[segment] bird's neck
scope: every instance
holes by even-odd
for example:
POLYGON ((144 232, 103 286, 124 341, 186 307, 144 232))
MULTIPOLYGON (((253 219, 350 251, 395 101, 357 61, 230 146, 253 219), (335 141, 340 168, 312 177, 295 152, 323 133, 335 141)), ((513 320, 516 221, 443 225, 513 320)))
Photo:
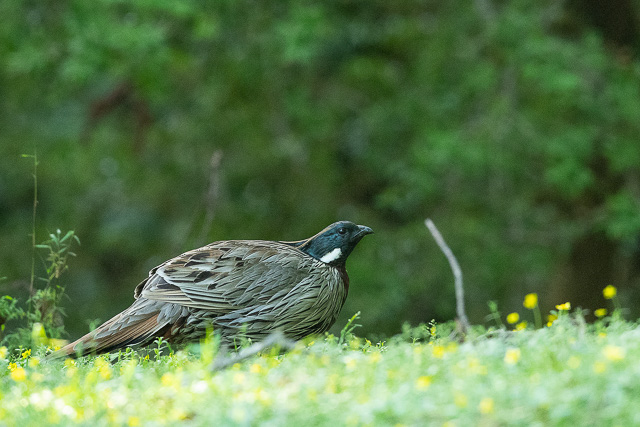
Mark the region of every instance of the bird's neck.
POLYGON ((306 254, 323 262, 332 266, 344 269, 346 259, 348 255, 342 248, 330 247, 312 238, 306 240, 287 242, 281 242, 297 248, 306 254))

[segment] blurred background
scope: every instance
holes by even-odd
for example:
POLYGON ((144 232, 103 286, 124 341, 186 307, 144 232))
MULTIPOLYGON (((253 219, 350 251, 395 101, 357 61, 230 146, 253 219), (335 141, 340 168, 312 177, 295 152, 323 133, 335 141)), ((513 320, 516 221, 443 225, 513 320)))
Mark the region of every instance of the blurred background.
MULTIPOLYGON (((523 295, 536 291, 543 311, 565 301, 592 310, 606 305, 601 292, 606 285, 615 284, 631 318, 640 315, 640 0, 402 1, 275 1, 223 0, 212 2, 161 0, 30 1, 18 0, 0 2, 0 278, 0 293, 26 298, 31 268, 31 220, 33 200, 33 160, 20 155, 38 153, 38 206, 35 235, 39 243, 57 229, 74 230, 82 242, 64 280, 67 329, 72 337, 87 331, 91 321, 107 319, 133 302, 133 289, 154 266, 177 254, 219 239, 295 240, 310 236, 336 220, 346 219, 372 227, 377 233, 363 240, 347 262, 352 284, 337 330, 357 311, 362 311, 359 334, 394 334, 403 324, 455 318, 454 277, 423 221, 432 217, 460 262, 464 275, 468 313, 472 323, 486 323, 488 300, 496 300, 501 311, 522 310, 523 295)), ((40 252, 36 259, 36 274, 43 272, 40 252)))

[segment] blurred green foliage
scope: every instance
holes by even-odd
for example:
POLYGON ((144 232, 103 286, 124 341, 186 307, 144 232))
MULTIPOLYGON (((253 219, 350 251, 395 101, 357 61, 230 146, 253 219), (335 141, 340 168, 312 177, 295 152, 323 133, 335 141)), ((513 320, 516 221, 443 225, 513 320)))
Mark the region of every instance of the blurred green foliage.
POLYGON ((353 284, 340 324, 360 310, 365 332, 396 333, 404 320, 415 322, 454 317, 453 280, 446 261, 422 223, 431 216, 458 257, 463 270, 471 321, 482 322, 488 299, 517 308, 521 294, 538 291, 546 308, 569 298, 590 308, 607 280, 616 283, 628 299, 640 299, 638 264, 640 221, 640 62, 607 46, 598 33, 577 23, 567 32, 568 16, 555 1, 348 1, 228 1, 209 2, 156 0, 30 1, 0 2, 0 237, 0 275, 8 277, 0 294, 24 293, 30 266, 30 218, 33 194, 30 164, 19 155, 37 153, 40 159, 37 233, 41 238, 55 228, 73 229, 84 242, 68 274, 66 310, 72 336, 87 330, 86 319, 106 319, 132 302, 133 288, 151 268, 170 257, 213 240, 250 238, 290 240, 308 237, 335 220, 348 219, 371 226, 377 233, 358 247, 348 264, 353 284))

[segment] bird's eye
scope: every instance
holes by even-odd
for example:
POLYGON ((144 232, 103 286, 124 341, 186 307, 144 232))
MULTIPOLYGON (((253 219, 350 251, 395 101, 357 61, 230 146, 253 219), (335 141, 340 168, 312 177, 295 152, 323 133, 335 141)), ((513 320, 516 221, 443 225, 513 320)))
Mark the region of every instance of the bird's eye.
POLYGON ((342 235, 343 235, 347 232, 346 228, 342 227, 338 229, 338 233, 342 235))

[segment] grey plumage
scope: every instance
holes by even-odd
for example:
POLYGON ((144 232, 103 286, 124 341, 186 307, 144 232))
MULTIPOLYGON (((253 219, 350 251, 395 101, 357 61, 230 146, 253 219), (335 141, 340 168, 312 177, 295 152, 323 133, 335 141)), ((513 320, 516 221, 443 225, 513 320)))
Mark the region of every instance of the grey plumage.
POLYGON ((202 338, 209 328, 220 334, 223 344, 230 345, 240 336, 259 341, 274 331, 281 331, 289 338, 296 340, 313 333, 324 333, 334 324, 347 296, 349 283, 344 264, 348 255, 362 237, 372 232, 370 228, 343 221, 331 225, 311 238, 296 242, 280 242, 253 240, 216 242, 173 258, 153 269, 145 280, 137 286, 134 293, 136 300, 131 306, 90 333, 53 354, 53 357, 105 352, 128 346, 149 344, 159 336, 176 344, 202 338), (321 260, 335 248, 339 250, 321 260))

